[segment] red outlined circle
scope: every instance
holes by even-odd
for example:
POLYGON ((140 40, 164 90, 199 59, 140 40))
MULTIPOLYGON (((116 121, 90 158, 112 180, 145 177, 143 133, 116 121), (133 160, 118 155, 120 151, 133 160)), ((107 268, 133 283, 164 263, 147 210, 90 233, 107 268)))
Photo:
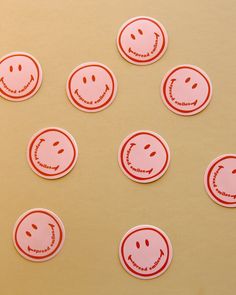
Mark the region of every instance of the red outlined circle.
POLYGON ((59 178, 65 175, 71 171, 75 164, 77 160, 78 155, 78 151, 76 142, 72 136, 72 135, 67 132, 67 131, 60 128, 54 127, 50 128, 46 128, 41 130, 32 137, 28 146, 27 153, 28 162, 35 173, 42 177, 50 179, 54 179, 59 178), (60 133, 62 134, 68 139, 72 146, 73 150, 73 157, 70 163, 67 167, 66 169, 57 173, 48 174, 39 169, 34 163, 33 159, 32 158, 32 149, 35 142, 38 138, 40 136, 43 134, 51 131, 55 131, 60 133))
MULTIPOLYGON (((12 57, 22 56, 28 58, 32 61, 35 66, 37 74, 36 81, 35 85, 34 86, 30 91, 23 95, 18 95, 18 96, 7 94, 0 86, 0 96, 1 96, 6 99, 11 101, 18 102, 23 101, 30 98, 34 95, 36 94, 40 87, 42 82, 42 69, 38 61, 31 55, 27 53, 21 52, 13 52, 1 58, 0 63, 1 64, 6 60, 12 57)), ((0 72, 0 74, 0 80, 2 77, 0 72)))
POLYGON ((29 210, 19 217, 14 227, 13 234, 13 241, 16 248, 19 253, 24 257, 32 261, 45 261, 50 259, 54 257, 61 249, 63 245, 65 237, 65 231, 64 226, 62 222, 58 216, 54 213, 46 209, 40 208, 35 208, 37 209, 33 209, 29 210), (46 255, 39 256, 31 255, 28 253, 24 251, 20 245, 17 238, 19 228, 22 222, 29 216, 35 213, 39 213, 47 215, 54 220, 58 227, 60 235, 59 238, 57 245, 54 250, 50 253, 46 255))
POLYGON ((211 174, 216 165, 223 161, 227 159, 236 159, 236 155, 234 154, 226 154, 218 157, 210 163, 206 170, 204 177, 204 181, 206 190, 211 199, 220 205, 224 206, 225 207, 236 207, 236 201, 232 202, 225 201, 218 197, 212 189, 210 181, 211 174))
POLYGON ((131 179, 138 182, 145 183, 151 182, 156 180, 160 178, 166 171, 169 165, 170 161, 170 153, 169 148, 165 140, 159 135, 153 132, 144 130, 142 131, 137 131, 131 134, 124 139, 120 146, 119 152, 118 155, 118 160, 121 168, 124 173, 131 179), (146 135, 144 134, 154 137, 157 141, 161 143, 161 144, 164 149, 166 157, 165 162, 161 170, 156 173, 155 175, 148 177, 139 177, 132 173, 127 169, 125 164, 124 161, 124 151, 129 141, 136 137, 140 135, 146 135))
POLYGON ((125 235, 121 241, 119 248, 119 254, 121 263, 127 272, 134 276, 138 278, 145 279, 151 279, 161 275, 162 274, 166 271, 170 264, 173 256, 173 251, 171 243, 167 235, 160 229, 154 226, 148 225, 140 225, 130 229, 125 235), (139 272, 130 267, 125 257, 124 248, 125 248, 125 244, 128 238, 134 234, 138 232, 145 231, 145 230, 152 231, 156 232, 163 240, 166 246, 167 252, 167 256, 164 263, 161 268, 157 270, 152 273, 146 274, 139 272))
POLYGON ((209 78, 207 74, 201 69, 195 66, 191 65, 181 65, 174 68, 167 73, 164 77, 162 81, 161 87, 161 91, 162 99, 165 104, 169 109, 175 113, 186 116, 188 116, 196 114, 200 112, 207 107, 211 99, 212 93, 212 86, 209 78), (207 83, 208 89, 207 95, 205 99, 201 105, 197 107, 190 110, 183 110, 174 106, 169 100, 167 94, 168 90, 167 89, 167 84, 169 80, 169 78, 177 71, 182 69, 189 69, 194 71, 201 75, 207 83))
POLYGON ((108 67, 100 63, 94 62, 89 62, 80 65, 73 70, 69 77, 67 81, 67 95, 72 104, 79 109, 86 112, 97 112, 102 110, 106 108, 112 103, 115 98, 117 91, 117 81, 114 74, 113 73, 108 67), (111 93, 109 97, 102 105, 95 107, 88 107, 79 103, 77 99, 75 98, 71 89, 71 82, 75 74, 81 70, 82 70, 89 67, 98 67, 104 70, 109 76, 111 80, 112 84, 112 89, 111 93))
POLYGON ((156 61, 162 57, 165 52, 167 48, 168 40, 168 36, 166 31, 163 25, 155 19, 150 17, 143 16, 139 16, 131 19, 124 23, 120 29, 118 33, 117 40, 117 46, 120 53, 126 60, 134 64, 142 65, 149 64, 150 64, 156 61), (146 60, 141 60, 133 57, 127 54, 122 45, 121 38, 124 31, 129 25, 135 22, 140 20, 144 20, 149 21, 156 25, 160 31, 163 39, 163 43, 161 48, 154 57, 151 58, 146 60))

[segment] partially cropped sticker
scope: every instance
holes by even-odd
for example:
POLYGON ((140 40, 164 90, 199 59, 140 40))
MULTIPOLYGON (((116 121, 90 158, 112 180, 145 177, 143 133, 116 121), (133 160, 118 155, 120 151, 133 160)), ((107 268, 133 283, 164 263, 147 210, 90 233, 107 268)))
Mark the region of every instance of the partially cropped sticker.
POLYGON ((13 233, 13 241, 16 248, 19 253, 25 258, 29 260, 39 262, 48 260, 54 257, 61 249, 63 245, 65 237, 65 231, 64 226, 62 222, 58 216, 54 213, 46 209, 36 208, 37 209, 32 209, 26 212, 20 216, 15 225, 13 233))
POLYGON ((117 43, 118 49, 123 58, 125 58, 128 62, 139 65, 144 65, 153 63, 162 57, 165 52, 167 48, 168 40, 168 36, 166 31, 162 24, 156 20, 150 17, 143 16, 139 16, 131 19, 124 23, 120 29, 118 33, 117 39, 117 43))
POLYGON ((212 161, 209 165, 205 173, 204 181, 206 190, 211 199, 220 205, 227 207, 236 207, 236 154, 224 154, 212 161))
POLYGON ((60 128, 50 127, 41 130, 34 135, 31 139, 28 146, 27 155, 29 164, 34 172, 40 176, 45 178, 52 179, 60 178, 70 172, 76 163, 77 159, 78 153, 77 145, 75 139, 66 131, 60 128))
POLYGON ((0 96, 8 100, 17 102, 25 100, 33 96, 37 92, 41 85, 42 81, 42 70, 40 65, 38 61, 34 57, 27 53, 19 52, 14 52, 5 56, 0 59, 0 96))
POLYGON ((74 69, 70 75, 67 82, 67 93, 68 97, 73 105, 79 109, 86 112, 95 112, 100 111, 108 107, 113 101, 116 95, 117 89, 117 81, 112 71, 106 66, 102 64, 94 62, 91 62, 82 64, 74 69))
POLYGON ((146 183, 154 181, 160 178, 166 171, 169 165, 170 159, 170 153, 169 148, 165 140, 159 135, 153 132, 149 131, 137 131, 131 134, 124 139, 120 146, 118 157, 119 164, 122 170, 126 176, 135 181, 142 183, 146 183))
POLYGON ((171 243, 167 235, 160 229, 154 226, 148 225, 140 225, 130 229, 124 236, 120 244, 119 251, 119 255, 121 263, 125 270, 130 274, 138 278, 143 279, 151 279, 159 276, 166 271, 170 264, 172 259, 173 254, 172 247, 171 243))
POLYGON ((188 116, 196 114, 200 112, 207 107, 211 99, 212 93, 212 87, 210 79, 204 71, 197 67, 192 65, 181 65, 174 68, 167 73, 163 79, 161 87, 161 93, 163 101, 168 108, 175 113, 180 114, 178 115, 188 116))

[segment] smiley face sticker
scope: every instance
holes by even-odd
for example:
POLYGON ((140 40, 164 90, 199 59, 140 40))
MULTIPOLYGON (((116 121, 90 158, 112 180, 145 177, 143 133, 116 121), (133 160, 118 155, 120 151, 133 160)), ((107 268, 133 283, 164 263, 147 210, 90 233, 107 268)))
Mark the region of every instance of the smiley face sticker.
POLYGON ((14 52, 5 56, 0 59, 0 96, 8 100, 17 102, 25 100, 33 96, 39 89, 41 85, 42 81, 42 70, 40 65, 38 61, 34 57, 27 53, 19 52, 14 52))
POLYGON ((156 180, 160 178, 166 171, 169 165, 170 159, 170 153, 169 148, 167 144, 163 138, 159 135, 153 132, 149 131, 138 131, 131 134, 122 141, 118 154, 118 158, 119 164, 124 174, 134 181, 142 183, 148 183, 156 180))
POLYGON ((123 24, 118 33, 117 39, 117 43, 118 49, 123 58, 124 58, 129 62, 138 65, 145 65, 153 63, 160 59, 167 49, 168 39, 167 33, 165 29, 161 23, 154 19, 149 17, 142 16, 136 17, 129 20, 123 24))
POLYGON ((42 129, 32 137, 29 143, 27 151, 27 156, 29 164, 33 171, 40 176, 49 179, 54 179, 59 178, 65 175, 71 171, 77 161, 78 153, 77 145, 74 138, 68 132, 64 130, 59 128, 52 127, 50 128, 42 129))
POLYGON ((13 232, 13 241, 16 248, 19 253, 25 258, 29 260, 39 262, 48 260, 54 257, 61 249, 63 245, 65 237, 65 231, 64 226, 62 222, 58 216, 54 213, 48 210, 40 208, 32 209, 20 216, 15 225, 13 232))
POLYGON ((67 93, 68 97, 73 105, 79 109, 86 112, 97 112, 102 110, 108 107, 113 101, 116 95, 117 89, 117 82, 115 76, 109 68, 102 64, 94 62, 89 63, 85 63, 79 66, 73 70, 68 79, 67 84, 67 93))
POLYGON ((120 261, 125 270, 130 274, 138 278, 143 279, 151 279, 159 276, 165 272, 169 266, 171 262, 173 254, 171 242, 165 233, 157 227, 149 225, 140 225, 131 229, 126 233, 121 242, 119 248, 119 253, 120 261))
POLYGON ((180 65, 168 72, 165 76, 162 82, 161 89, 161 93, 163 101, 168 108, 175 113, 180 115, 187 116, 193 115, 198 113, 205 109, 209 103, 211 99, 212 93, 212 87, 210 79, 204 71, 197 67, 192 65, 180 65))
POLYGON ((204 180, 206 190, 211 199, 220 205, 227 207, 236 207, 236 154, 225 154, 217 158, 210 163, 205 173, 204 180))

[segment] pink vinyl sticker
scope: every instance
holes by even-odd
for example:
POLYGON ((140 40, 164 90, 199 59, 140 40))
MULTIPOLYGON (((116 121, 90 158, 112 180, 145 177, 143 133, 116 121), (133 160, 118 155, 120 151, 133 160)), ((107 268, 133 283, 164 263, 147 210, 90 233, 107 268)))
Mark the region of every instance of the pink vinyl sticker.
POLYGON ((181 65, 174 68, 167 73, 163 79, 161 86, 161 93, 163 101, 168 108, 175 113, 180 115, 187 116, 193 115, 198 113, 205 109, 209 103, 211 99, 212 93, 212 87, 210 79, 204 71, 197 67, 192 65, 181 65))
POLYGON ((96 62, 91 62, 82 64, 74 69, 70 75, 67 82, 67 93, 68 97, 73 105, 79 109, 86 112, 97 112, 102 110, 108 107, 113 101, 116 95, 117 89, 117 81, 114 75, 110 69, 104 65, 96 62))
POLYGON ((143 279, 151 279, 159 276, 165 272, 169 266, 171 262, 173 256, 173 252, 171 243, 167 235, 163 231, 156 227, 149 225, 140 225, 131 229, 126 233, 121 242, 119 248, 119 255, 121 263, 125 270, 130 274, 138 278, 143 279))
POLYGON ((66 131, 60 128, 52 127, 48 128, 45 128, 34 134, 29 143, 27 151, 27 156, 29 164, 33 171, 40 176, 49 179, 54 179, 59 178, 65 175, 71 171, 77 161, 78 153, 77 145, 75 139, 66 131))
POLYGON ((118 49, 123 58, 124 58, 129 62, 138 65, 145 65, 153 63, 160 59, 165 52, 167 48, 168 40, 168 36, 166 31, 162 24, 156 20, 150 17, 143 16, 139 16, 131 19, 124 23, 120 29, 118 33, 117 39, 117 43, 118 49))
POLYGON ((211 162, 206 170, 204 178, 204 182, 206 190, 211 199, 220 205, 227 207, 236 207, 236 154, 226 154, 222 155, 211 162))
POLYGON ((25 100, 33 96, 39 89, 41 85, 42 81, 42 70, 40 65, 38 61, 34 57, 27 53, 19 52, 14 52, 5 56, 0 59, 0 96, 8 100, 17 102, 25 100))
POLYGON ((39 262, 48 260, 54 257, 61 249, 63 245, 65 237, 65 231, 64 226, 62 222, 58 216, 54 213, 46 209, 36 208, 37 209, 32 209, 26 212, 20 216, 15 225, 13 233, 13 241, 16 248, 19 253, 25 258, 29 260, 39 262))
POLYGON ((159 135, 153 132, 149 131, 136 131, 125 138, 121 144, 119 149, 118 158, 119 164, 123 172, 131 179, 138 182, 143 183, 148 183, 156 180, 160 178, 166 171, 169 165, 170 159, 170 153, 169 148, 165 140, 159 135))

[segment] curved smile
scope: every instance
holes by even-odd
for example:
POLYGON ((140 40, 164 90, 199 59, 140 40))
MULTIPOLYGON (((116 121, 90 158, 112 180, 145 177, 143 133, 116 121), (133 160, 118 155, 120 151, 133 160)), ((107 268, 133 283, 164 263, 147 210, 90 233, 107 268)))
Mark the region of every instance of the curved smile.
POLYGON ((137 57, 141 57, 144 58, 148 57, 153 54, 154 54, 158 46, 158 41, 159 35, 155 32, 154 31, 155 39, 155 40, 152 50, 146 53, 139 53, 131 49, 131 47, 129 47, 128 52, 132 54, 137 57))
POLYGON ((159 264, 161 260, 162 256, 164 256, 164 253, 162 249, 160 249, 160 254, 159 256, 151 266, 142 267, 137 264, 133 259, 131 254, 129 255, 128 260, 130 261, 133 266, 134 267, 142 271, 149 271, 155 269, 159 264))
POLYGON ((40 141, 36 146, 34 152, 34 158, 40 166, 47 169, 51 169, 55 171, 59 168, 59 165, 55 166, 52 166, 48 165, 45 163, 40 162, 38 155, 38 152, 39 148, 44 141, 45 143, 45 139, 41 138, 43 139, 40 139, 40 141))
MULTIPOLYGON (((217 183, 216 183, 219 172, 223 169, 224 169, 224 166, 220 165, 219 165, 217 170, 214 172, 213 179, 213 186, 217 192, 221 195, 225 197, 230 197, 235 199, 236 198, 236 194, 225 193, 227 192, 220 190, 219 189, 217 183)), ((236 174, 236 169, 231 173, 236 174)))
POLYGON ((50 251, 53 246, 55 242, 55 234, 54 227, 55 227, 54 225, 49 223, 50 224, 48 224, 51 229, 51 241, 50 243, 46 248, 42 249, 35 249, 31 248, 28 244, 28 248, 27 248, 29 252, 33 252, 37 254, 40 253, 44 253, 50 251))
POLYGON ((106 83, 105 88, 105 90, 103 92, 99 97, 99 98, 94 101, 95 100, 91 100, 89 101, 82 97, 79 93, 78 89, 77 88, 74 92, 77 96, 79 99, 80 100, 87 104, 91 104, 90 105, 99 103, 102 99, 103 101, 103 99, 109 90, 109 87, 106 83))
MULTIPOLYGON (((1 82, 4 89, 13 94, 17 94, 18 93, 20 94, 26 90, 34 80, 34 78, 32 74, 31 73, 30 79, 27 84, 25 84, 22 88, 18 90, 10 88, 7 84, 4 79, 4 77, 2 77, 0 78, 0 82, 1 82)), ((4 93, 5 93, 1 87, 0 90, 0 91, 4 93)))
POLYGON ((176 81, 176 79, 171 79, 171 82, 169 88, 169 95, 172 100, 173 102, 174 100, 174 103, 180 106, 192 106, 190 105, 196 106, 196 105, 198 101, 197 99, 191 102, 184 102, 179 100, 174 97, 173 92, 173 88, 174 84, 176 81))
POLYGON ((128 165, 130 168, 131 169, 136 172, 143 173, 151 174, 151 173, 153 170, 153 168, 149 169, 143 169, 136 167, 135 166, 131 164, 130 157, 131 152, 134 146, 136 146, 136 144, 135 143, 131 143, 129 148, 126 153, 126 161, 128 165))

